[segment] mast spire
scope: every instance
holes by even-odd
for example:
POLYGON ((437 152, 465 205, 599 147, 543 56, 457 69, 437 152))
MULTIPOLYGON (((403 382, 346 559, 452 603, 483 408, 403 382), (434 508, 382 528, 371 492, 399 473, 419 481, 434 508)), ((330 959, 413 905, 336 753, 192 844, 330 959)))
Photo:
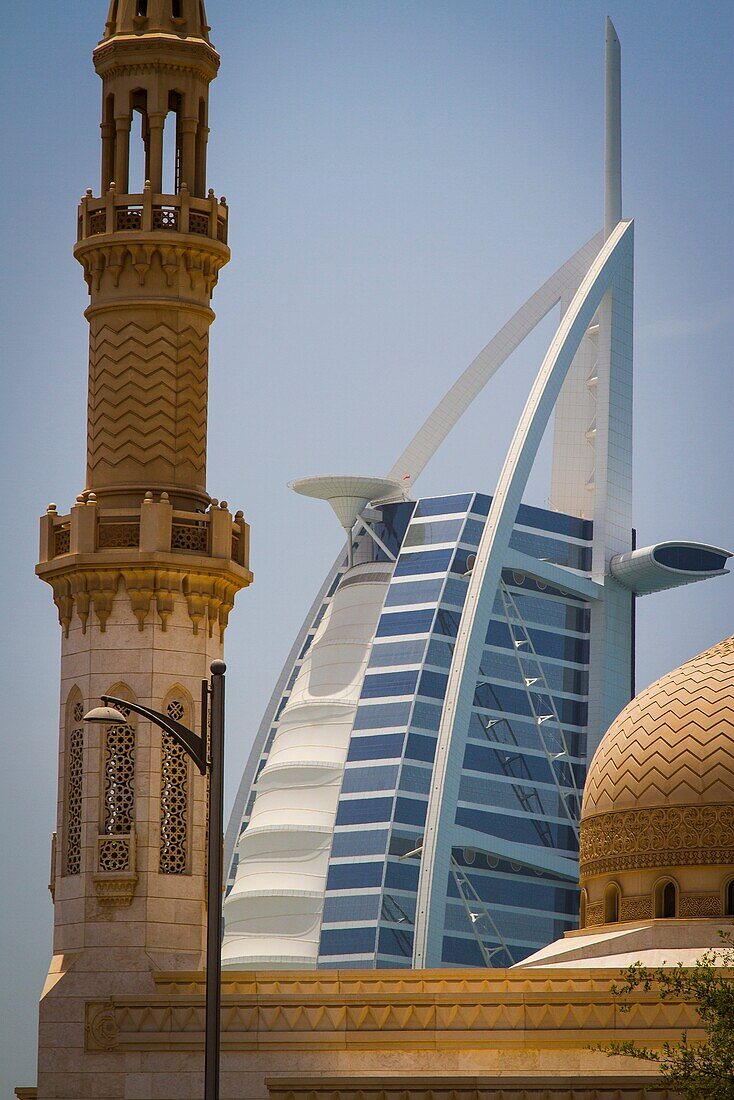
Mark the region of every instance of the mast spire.
POLYGON ((605 176, 604 199, 604 226, 605 240, 609 237, 622 216, 621 185, 621 86, 620 63, 620 42, 611 19, 607 15, 605 33, 605 176))

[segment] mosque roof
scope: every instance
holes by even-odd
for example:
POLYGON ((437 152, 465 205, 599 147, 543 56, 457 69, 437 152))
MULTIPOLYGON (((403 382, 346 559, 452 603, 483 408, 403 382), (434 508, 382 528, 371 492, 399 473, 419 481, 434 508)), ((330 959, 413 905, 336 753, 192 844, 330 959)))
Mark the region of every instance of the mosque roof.
POLYGON ((597 815, 632 809, 734 803, 734 636, 731 636, 654 682, 633 699, 608 729, 590 765, 583 799, 582 822, 597 815))

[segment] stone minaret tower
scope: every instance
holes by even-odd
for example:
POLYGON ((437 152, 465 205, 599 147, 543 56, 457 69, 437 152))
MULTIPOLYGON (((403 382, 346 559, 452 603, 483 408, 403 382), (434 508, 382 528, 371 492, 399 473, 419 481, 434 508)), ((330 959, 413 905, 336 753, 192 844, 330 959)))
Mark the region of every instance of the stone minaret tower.
POLYGON ((103 82, 100 198, 89 190, 79 205, 75 252, 89 288, 89 380, 86 487, 66 516, 50 504, 41 524, 39 576, 51 586, 62 630, 58 811, 50 883, 54 904, 54 956, 41 1004, 38 1097, 102 1096, 77 1076, 85 1045, 86 1004, 118 994, 153 990, 152 971, 201 967, 205 918, 206 783, 171 740, 134 716, 126 727, 85 726, 81 716, 106 692, 167 712, 199 731, 200 686, 212 660, 221 657, 224 632, 236 592, 250 583, 247 523, 206 491, 208 328, 214 316, 209 304, 220 268, 228 261, 227 205, 205 186, 209 87, 220 61, 211 43, 202 0, 112 0, 102 40, 94 51, 94 65, 103 82))

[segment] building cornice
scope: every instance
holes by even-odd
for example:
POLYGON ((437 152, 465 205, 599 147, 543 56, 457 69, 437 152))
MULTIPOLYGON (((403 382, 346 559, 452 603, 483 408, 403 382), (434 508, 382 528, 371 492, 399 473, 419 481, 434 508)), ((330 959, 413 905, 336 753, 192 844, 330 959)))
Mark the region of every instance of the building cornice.
MULTIPOLYGON (((694 1006, 680 999, 661 1002, 655 993, 636 992, 629 997, 630 1010, 623 1012, 610 989, 617 972, 582 969, 522 975, 501 969, 488 974, 463 970, 403 971, 233 972, 223 974, 222 997, 223 1051, 273 1051, 375 1049, 466 1049, 471 1048, 561 1050, 631 1036, 655 1044, 676 1038, 684 1027, 692 1040, 703 1035, 694 1006)), ((152 975, 157 992, 150 996, 125 996, 86 1002, 87 1051, 183 1051, 203 1048, 205 974, 198 972, 159 972, 152 975)))
POLYGON ((163 69, 170 68, 192 71, 210 81, 216 77, 220 63, 219 54, 211 45, 200 39, 182 39, 175 35, 157 33, 149 35, 118 35, 99 44, 93 52, 93 61, 97 73, 105 79, 113 75, 125 75, 143 70, 159 72, 163 69))

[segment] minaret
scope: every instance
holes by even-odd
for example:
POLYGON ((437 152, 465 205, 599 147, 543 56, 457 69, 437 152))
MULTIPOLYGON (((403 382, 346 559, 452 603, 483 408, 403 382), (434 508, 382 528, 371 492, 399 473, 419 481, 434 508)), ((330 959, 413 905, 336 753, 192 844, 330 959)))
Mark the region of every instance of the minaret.
POLYGON ((85 1004, 121 993, 153 991, 152 971, 201 967, 205 921, 206 783, 173 742, 139 719, 124 727, 85 726, 81 718, 106 692, 167 712, 199 731, 200 689, 212 660, 222 656, 224 630, 238 590, 248 585, 248 525, 206 491, 208 328, 214 317, 209 303, 220 269, 229 259, 226 203, 206 187, 208 88, 219 67, 201 0, 113 0, 93 63, 103 82, 101 196, 87 191, 79 207, 75 250, 89 288, 89 383, 86 486, 67 515, 50 505, 41 522, 39 577, 51 584, 62 630, 58 811, 50 883, 54 904, 54 955, 41 1004, 38 1096, 99 1096, 75 1077, 85 1046, 85 1004), (130 166, 145 164, 138 180, 130 166))

